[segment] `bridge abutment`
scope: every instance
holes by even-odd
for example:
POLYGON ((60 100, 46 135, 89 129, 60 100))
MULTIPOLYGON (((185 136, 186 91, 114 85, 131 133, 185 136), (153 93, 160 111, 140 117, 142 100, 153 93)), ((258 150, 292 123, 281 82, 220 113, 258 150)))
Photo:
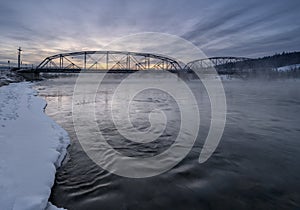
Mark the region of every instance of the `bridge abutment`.
POLYGON ((34 80, 38 80, 42 79, 40 77, 40 73, 36 71, 19 71, 18 74, 25 78, 27 80, 33 81, 34 80))

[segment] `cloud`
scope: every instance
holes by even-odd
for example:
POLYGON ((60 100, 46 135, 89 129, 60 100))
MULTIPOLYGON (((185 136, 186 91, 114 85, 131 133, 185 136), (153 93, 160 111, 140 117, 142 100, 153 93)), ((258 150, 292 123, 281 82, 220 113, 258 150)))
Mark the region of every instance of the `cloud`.
POLYGON ((276 1, 270 2, 252 1, 250 5, 243 5, 238 8, 234 6, 235 1, 227 2, 222 9, 222 11, 216 9, 212 14, 207 16, 192 27, 192 30, 183 34, 183 37, 188 39, 205 51, 208 55, 215 56, 228 55, 257 56, 270 54, 275 52, 295 50, 295 44, 299 43, 299 22, 300 16, 297 11, 300 5, 298 1, 282 2, 276 1), (213 15, 219 13, 221 15, 213 15))
MULTIPOLYGON (((255 0, 247 2, 238 0, 216 1, 204 1, 194 0, 188 1, 180 0, 176 1, 168 0, 163 1, 159 0, 148 1, 130 0, 103 1, 91 0, 81 1, 77 0, 53 1, 42 0, 38 1, 31 0, 23 1, 12 0, 0 2, 0 25, 1 29, 0 40, 0 60, 16 59, 16 48, 22 46, 24 50, 24 58, 25 62, 39 63, 44 57, 61 52, 85 50, 100 50, 108 43, 116 38, 142 32, 155 32, 168 33, 180 36, 194 43, 209 56, 233 55, 252 56, 252 57, 284 51, 297 50, 300 42, 299 34, 300 16, 298 11, 300 4, 299 0, 280 1, 276 0, 255 0)), ((129 42, 119 46, 124 50, 132 48, 129 42)), ((168 51, 176 50, 174 46, 169 46, 168 51)))

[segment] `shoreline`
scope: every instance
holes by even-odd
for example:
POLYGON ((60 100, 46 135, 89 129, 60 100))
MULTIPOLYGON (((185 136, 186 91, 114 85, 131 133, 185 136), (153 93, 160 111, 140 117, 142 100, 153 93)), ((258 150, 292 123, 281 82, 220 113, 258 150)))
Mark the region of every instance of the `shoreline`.
POLYGON ((0 178, 4 182, 0 184, 0 191, 2 196, 0 199, 1 208, 8 209, 49 209, 47 210, 59 209, 48 202, 51 193, 51 189, 55 181, 55 175, 62 162, 66 155, 70 139, 67 132, 51 118, 45 114, 44 109, 48 102, 37 96, 37 91, 33 90, 31 84, 27 82, 12 81, 17 83, 1 86, 1 90, 0 94, 1 98, 0 121, 1 136, 0 159, 0 178))
POLYGON ((24 78, 22 76, 18 75, 14 72, 10 70, 0 70, 0 87, 7 85, 9 85, 11 83, 15 83, 24 81, 24 78))
MULTIPOLYGON (((33 85, 28 82, 24 82, 16 81, 11 78, 10 79, 11 82, 7 85, 0 86, 0 90, 1 89, 5 87, 9 87, 10 85, 17 86, 18 86, 19 83, 21 87, 23 83, 24 84, 27 84, 25 88, 23 89, 29 88, 31 89, 30 98, 34 98, 38 100, 42 101, 38 108, 39 110, 38 109, 39 115, 41 111, 43 115, 44 115, 49 119, 57 125, 57 130, 64 129, 50 117, 45 113, 46 105, 47 107, 47 102, 38 95, 38 91, 34 90, 33 85)), ((52 179, 52 183, 50 187, 50 192, 47 198, 47 202, 45 208, 45 209, 50 210, 60 209, 50 203, 49 200, 50 193, 55 181, 55 175, 58 169, 66 156, 66 151, 69 144, 65 146, 64 151, 59 151, 60 155, 55 162, 52 162, 55 167, 54 175, 52 179)), ((225 77, 223 78, 221 77, 223 82, 231 80, 235 78, 232 78, 229 79, 225 77)), ((1 168, 2 168, 0 163, 0 179, 1 177, 1 168)), ((70 139, 68 135, 67 139, 68 138, 69 143, 70 143, 70 139)), ((0 203, 2 206, 2 201, 0 197, 0 203)), ((0 113, 0 123, 1 121, 1 111, 0 113)), ((0 192, 1 192, 1 185, 0 183, 0 192)), ((289 78, 281 78, 284 79, 291 79, 289 78)), ((21 90, 26 92, 26 91, 21 88, 21 90)), ((35 121, 32 121, 37 124, 39 124, 35 121)), ((12 94, 13 97, 16 94, 12 94)), ((297 78, 292 78, 295 79, 299 79, 297 78)), ((25 106, 25 104, 22 105, 25 106)), ((36 108, 35 111, 37 111, 36 108)), ((2 194, 4 194, 4 193, 0 193, 2 194)))

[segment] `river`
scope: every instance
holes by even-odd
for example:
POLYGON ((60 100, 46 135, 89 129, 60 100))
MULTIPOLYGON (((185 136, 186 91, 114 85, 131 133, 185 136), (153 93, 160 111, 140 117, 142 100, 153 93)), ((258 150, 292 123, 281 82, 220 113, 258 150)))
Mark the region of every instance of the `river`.
MULTIPOLYGON (((35 87, 38 91, 40 96, 47 101, 46 114, 51 117, 69 133, 71 140, 71 144, 68 149, 68 154, 62 166, 58 169, 55 184, 52 189, 50 201, 57 206, 72 210, 79 209, 131 209, 135 210, 146 209, 276 209, 300 209, 300 203, 300 110, 300 80, 287 79, 277 80, 255 80, 229 79, 223 81, 227 103, 227 120, 221 141, 213 155, 204 164, 199 164, 198 160, 203 142, 207 134, 210 121, 209 101, 207 96, 197 81, 186 81, 194 93, 200 106, 201 126, 195 145, 185 158, 171 170, 153 177, 136 179, 116 175, 101 168, 88 157, 82 148, 77 138, 73 123, 72 112, 72 99, 77 76, 49 79, 36 83, 35 87)), ((144 117, 156 108, 163 110, 171 119, 165 133, 157 141, 144 145, 131 143, 125 140, 119 141, 121 136, 117 132, 108 113, 113 94, 118 83, 112 79, 104 84, 98 93, 96 101, 98 107, 96 113, 99 125, 111 145, 124 155, 139 157, 150 157, 159 153, 171 146, 178 132, 180 117, 178 106, 170 96, 155 90, 141 92, 131 105, 131 120, 138 129, 144 129, 149 127, 149 121, 144 117), (140 110, 136 114, 133 110, 140 110)))

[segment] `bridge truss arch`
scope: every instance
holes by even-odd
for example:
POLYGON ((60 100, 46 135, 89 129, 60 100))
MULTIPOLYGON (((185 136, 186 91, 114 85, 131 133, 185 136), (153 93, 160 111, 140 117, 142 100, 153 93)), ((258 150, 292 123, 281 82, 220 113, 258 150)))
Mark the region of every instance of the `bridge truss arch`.
POLYGON ((250 60, 249 58, 241 57, 212 57, 210 58, 198 59, 187 63, 186 67, 184 68, 191 69, 206 69, 216 67, 231 67, 231 68, 235 66, 235 64, 245 61, 250 60))
POLYGON ((37 66, 36 70, 42 72, 53 71, 57 72, 62 71, 62 72, 71 71, 78 71, 85 70, 89 71, 98 70, 148 70, 176 70, 174 71, 182 70, 182 67, 178 61, 172 58, 163 55, 147 53, 130 52, 122 51, 79 51, 81 52, 76 52, 57 54, 46 58, 37 66))

